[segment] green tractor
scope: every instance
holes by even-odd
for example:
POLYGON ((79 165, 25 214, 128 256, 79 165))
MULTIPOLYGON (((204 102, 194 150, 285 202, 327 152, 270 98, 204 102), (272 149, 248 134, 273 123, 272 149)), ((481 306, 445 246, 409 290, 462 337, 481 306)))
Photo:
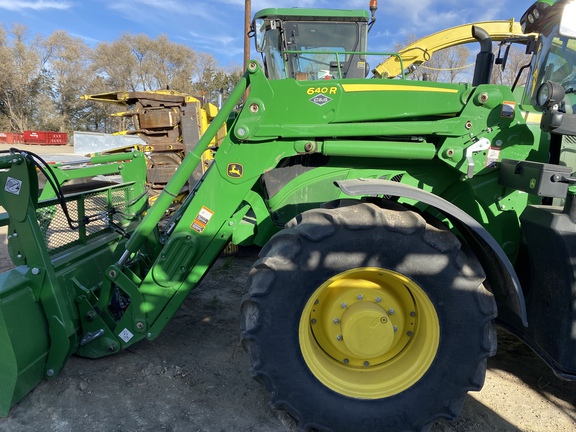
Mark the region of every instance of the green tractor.
MULTIPOLYGON (((16 267, 0 276, 0 415, 4 415, 42 379, 55 377, 72 354, 93 358, 111 355, 142 340, 156 339, 192 289, 196 288, 227 243, 263 247, 249 276, 241 309, 241 338, 250 358, 252 375, 272 393, 271 407, 289 412, 304 431, 426 431, 435 419, 457 417, 466 393, 483 386, 487 358, 496 352, 495 322, 512 331, 544 359, 560 378, 576 380, 576 341, 572 335, 576 312, 576 225, 574 161, 576 126, 573 73, 576 57, 576 3, 567 0, 534 2, 522 19, 525 33, 537 33, 526 46, 533 55, 527 86, 514 88, 489 83, 493 59, 490 37, 479 27, 472 30, 481 47, 472 84, 453 84, 343 76, 362 62, 361 54, 324 50, 336 60, 322 61, 329 69, 330 79, 307 67, 276 77, 270 71, 271 59, 266 60, 269 80, 255 60, 193 151, 189 152, 152 207, 146 208, 144 162, 138 151, 111 160, 93 160, 93 166, 69 168, 78 175, 88 169, 120 173, 121 182, 67 195, 38 157, 17 149, 0 156, 0 203, 8 214, 8 249, 16 267), (211 165, 174 215, 166 222, 163 215, 193 173, 204 152, 248 87, 251 91, 243 108, 233 119, 211 165), (57 198, 38 201, 37 166, 45 171, 57 198)), ((257 43, 276 38, 273 24, 258 27, 257 43)), ((287 72, 293 52, 279 53, 287 72)))

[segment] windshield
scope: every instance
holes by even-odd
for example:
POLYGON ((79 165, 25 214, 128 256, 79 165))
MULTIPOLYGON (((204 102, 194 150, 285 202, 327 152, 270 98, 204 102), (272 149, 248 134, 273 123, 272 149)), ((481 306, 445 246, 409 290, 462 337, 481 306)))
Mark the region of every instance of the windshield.
POLYGON ((551 35, 545 36, 541 36, 541 43, 539 49, 535 71, 532 81, 526 91, 530 96, 530 103, 536 106, 536 91, 541 84, 549 80, 561 84, 565 90, 567 95, 565 101, 567 112, 576 112, 576 94, 571 94, 576 92, 576 40, 558 35, 555 31, 551 35))
POLYGON ((257 32, 257 45, 264 56, 267 74, 270 79, 293 78, 301 80, 309 80, 328 79, 342 77, 365 77, 365 59, 363 55, 354 54, 354 52, 365 51, 367 27, 365 23, 346 22, 286 21, 282 32, 279 28, 263 30, 261 26, 257 32), (287 51, 285 56, 280 55, 282 51, 287 51))

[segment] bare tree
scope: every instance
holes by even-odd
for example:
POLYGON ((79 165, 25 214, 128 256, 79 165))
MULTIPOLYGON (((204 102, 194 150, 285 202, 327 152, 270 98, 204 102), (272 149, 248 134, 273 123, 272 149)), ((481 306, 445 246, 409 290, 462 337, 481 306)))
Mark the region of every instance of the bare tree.
POLYGON ((185 92, 191 89, 191 77, 195 75, 199 69, 196 52, 187 46, 169 41, 163 34, 156 39, 151 39, 147 36, 142 34, 137 35, 123 34, 118 41, 100 43, 95 49, 93 57, 93 64, 95 73, 103 78, 112 90, 147 91, 168 87, 185 92))
POLYGON ((196 96, 206 96, 206 100, 216 103, 220 94, 225 100, 243 73, 239 67, 228 70, 221 68, 211 54, 199 53, 184 45, 172 42, 164 34, 153 40, 145 35, 124 34, 116 41, 99 43, 93 50, 80 39, 73 37, 64 31, 56 31, 46 38, 38 36, 31 39, 25 26, 15 25, 9 30, 0 25, 0 131, 22 131, 28 129, 113 131, 118 129, 118 123, 109 115, 118 110, 114 105, 88 103, 81 99, 81 95, 118 91, 145 91, 169 88, 196 96))
POLYGON ((52 119, 44 118, 44 127, 48 129, 73 130, 79 123, 87 104, 78 97, 86 91, 86 85, 90 81, 89 56, 91 50, 81 39, 70 36, 67 32, 61 30, 53 33, 44 41, 44 46, 48 56, 48 66, 52 87, 52 99, 55 106, 55 111, 52 119))
POLYGON ((6 129, 14 131, 21 131, 36 126, 40 115, 39 110, 42 106, 48 104, 50 91, 49 76, 46 68, 47 54, 42 48, 41 38, 35 38, 29 42, 26 27, 21 25, 14 25, 9 33, 0 27, 0 110, 3 115, 2 126, 6 129))

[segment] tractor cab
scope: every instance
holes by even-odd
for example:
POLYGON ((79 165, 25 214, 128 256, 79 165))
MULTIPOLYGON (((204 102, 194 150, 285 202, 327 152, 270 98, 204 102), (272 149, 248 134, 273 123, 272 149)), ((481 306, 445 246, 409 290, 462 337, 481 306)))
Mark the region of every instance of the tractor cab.
POLYGON ((563 119, 564 114, 576 114, 576 2, 561 0, 555 3, 551 0, 541 0, 534 3, 522 17, 521 22, 525 33, 532 32, 539 33, 538 42, 532 62, 531 68, 533 72, 532 78, 527 82, 523 102, 530 105, 541 107, 544 112, 542 126, 544 130, 561 134, 576 135, 576 127, 565 130, 567 118, 563 119))
POLYGON ((361 10, 339 10, 280 8, 267 8, 256 13, 253 20, 251 34, 255 36, 256 50, 261 53, 266 75, 270 79, 293 78, 299 80, 318 80, 340 78, 364 78, 369 70, 365 56, 369 23, 369 12, 361 10))

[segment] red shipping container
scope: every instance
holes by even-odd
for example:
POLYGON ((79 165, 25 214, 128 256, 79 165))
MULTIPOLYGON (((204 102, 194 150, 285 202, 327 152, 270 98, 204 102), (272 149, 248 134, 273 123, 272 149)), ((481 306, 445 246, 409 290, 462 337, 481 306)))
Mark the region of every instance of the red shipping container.
POLYGON ((24 131, 24 143, 28 144, 43 145, 63 145, 67 144, 68 138, 67 133, 63 132, 39 131, 24 131))
POLYGON ((63 132, 46 132, 46 143, 50 145, 63 145, 67 144, 68 140, 68 138, 67 133, 63 132))
POLYGON ((24 142, 23 135, 22 133, 21 133, 0 132, 0 143, 13 144, 20 144, 24 142))
POLYGON ((31 131, 25 130, 24 133, 24 142, 27 144, 39 144, 44 142, 45 140, 45 132, 41 131, 31 131))

